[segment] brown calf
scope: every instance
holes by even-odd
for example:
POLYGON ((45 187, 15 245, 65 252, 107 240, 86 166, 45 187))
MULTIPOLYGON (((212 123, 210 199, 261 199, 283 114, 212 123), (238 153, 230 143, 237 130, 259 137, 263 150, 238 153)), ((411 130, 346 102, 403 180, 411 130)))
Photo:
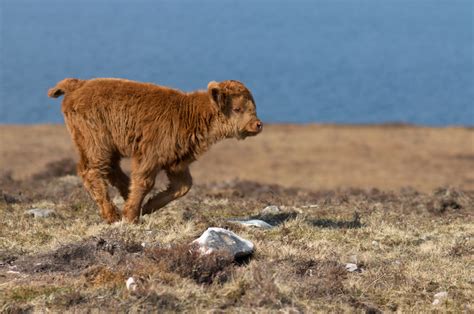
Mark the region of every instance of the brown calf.
POLYGON ((149 214, 164 206, 173 200, 186 194, 192 186, 192 180, 189 170, 189 164, 218 140, 229 138, 243 139, 261 132, 264 124, 257 118, 254 100, 249 90, 241 83, 237 81, 209 82, 207 91, 199 91, 188 93, 152 84, 136 82, 122 79, 109 79, 102 78, 89 80, 65 79, 48 91, 48 96, 56 98, 64 94, 62 109, 68 129, 79 152, 78 174, 82 177, 85 187, 98 204, 103 218, 110 223, 120 220, 120 216, 107 191, 107 181, 117 188, 126 201, 123 212, 124 219, 129 222, 137 222, 141 214, 149 214), (165 170, 170 182, 168 188, 150 199, 142 208, 141 204, 145 196, 154 186, 156 174, 161 170, 165 170), (131 157, 132 163, 131 179, 120 168, 121 157, 131 157))

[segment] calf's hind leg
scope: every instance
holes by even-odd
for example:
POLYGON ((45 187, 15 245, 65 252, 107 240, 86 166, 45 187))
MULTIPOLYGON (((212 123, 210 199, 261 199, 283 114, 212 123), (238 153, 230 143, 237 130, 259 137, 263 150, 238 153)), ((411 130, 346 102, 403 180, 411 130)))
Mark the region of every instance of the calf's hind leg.
POLYGON ((83 179, 84 185, 99 207, 101 215, 108 223, 112 223, 118 221, 120 217, 115 206, 111 201, 107 189, 107 184, 106 177, 108 170, 101 167, 81 158, 81 160, 78 166, 78 173, 83 179))
POLYGON ((154 212, 163 207, 172 201, 180 197, 185 195, 190 189, 192 185, 192 179, 188 165, 177 168, 167 169, 166 172, 170 182, 168 188, 164 191, 160 192, 149 200, 143 207, 143 214, 149 214, 154 212))
POLYGON ((69 112, 65 112, 65 121, 74 143, 80 155, 80 160, 77 167, 78 174, 82 177, 84 185, 86 189, 97 204, 100 210, 101 216, 109 223, 117 221, 121 218, 115 206, 111 201, 108 192, 106 180, 111 170, 110 160, 111 154, 106 148, 108 145, 94 141, 96 135, 89 132, 83 127, 88 124, 75 115, 71 116, 69 112))
POLYGON ((137 223, 139 221, 141 205, 145 196, 150 192, 154 185, 156 176, 158 169, 154 168, 148 168, 147 165, 141 165, 139 159, 140 158, 132 158, 132 169, 130 189, 129 195, 124 207, 123 212, 123 216, 127 222, 133 223, 137 223))

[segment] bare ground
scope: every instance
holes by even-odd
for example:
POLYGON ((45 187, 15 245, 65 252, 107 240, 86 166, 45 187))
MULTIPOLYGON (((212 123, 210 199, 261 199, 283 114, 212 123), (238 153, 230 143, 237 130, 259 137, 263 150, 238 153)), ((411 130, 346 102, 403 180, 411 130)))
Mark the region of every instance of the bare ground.
POLYGON ((261 137, 238 143, 222 143, 195 165, 196 185, 187 196, 169 205, 159 212, 145 217, 139 225, 103 224, 95 206, 74 174, 73 152, 61 126, 2 127, 0 157, 3 173, 0 177, 0 312, 34 311, 147 311, 151 310, 201 312, 210 310, 236 312, 250 311, 271 312, 278 310, 300 312, 355 311, 375 313, 381 311, 421 312, 432 311, 473 312, 473 300, 474 207, 472 130, 459 128, 438 129, 391 126, 378 127, 290 126, 270 126, 261 137), (188 244, 210 226, 226 227, 255 243, 257 252, 249 259, 236 261, 224 255, 199 256, 188 244), (238 217, 261 218, 277 227, 269 230, 247 228, 227 221, 238 217), (24 213, 31 208, 51 208, 56 212, 51 218, 34 218, 24 213), (133 276, 139 285, 136 291, 128 291, 124 281, 133 276), (437 305, 432 305, 435 294, 444 291, 449 295, 437 305), (278 205, 282 211, 275 213, 261 213, 267 205, 278 205), (355 263, 362 271, 350 272, 345 270, 345 263, 355 263))
MULTIPOLYGON (((345 126, 321 125, 266 125, 263 133, 258 136, 244 141, 228 140, 217 144, 197 162, 192 165, 192 174, 196 183, 210 183, 237 179, 284 186, 304 188, 312 190, 342 188, 376 188, 384 190, 398 190, 409 186, 421 191, 428 192, 441 186, 451 186, 474 191, 474 129, 461 127, 439 128, 417 127, 406 125, 345 126)), ((63 125, 44 125, 18 126, 0 125, 0 171, 11 171, 14 179, 23 179, 44 170, 47 163, 67 158, 75 159, 76 155, 67 131, 63 125)))

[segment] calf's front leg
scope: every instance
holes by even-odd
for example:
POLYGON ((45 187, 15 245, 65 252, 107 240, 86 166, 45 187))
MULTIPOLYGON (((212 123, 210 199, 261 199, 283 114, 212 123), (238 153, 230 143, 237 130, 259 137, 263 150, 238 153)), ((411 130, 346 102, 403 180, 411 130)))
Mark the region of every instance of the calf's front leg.
POLYGON ((150 214, 165 206, 170 202, 180 197, 185 195, 190 189, 192 185, 192 179, 188 165, 180 167, 166 170, 166 173, 170 182, 168 188, 165 190, 160 192, 154 196, 143 206, 142 213, 145 214, 150 214))

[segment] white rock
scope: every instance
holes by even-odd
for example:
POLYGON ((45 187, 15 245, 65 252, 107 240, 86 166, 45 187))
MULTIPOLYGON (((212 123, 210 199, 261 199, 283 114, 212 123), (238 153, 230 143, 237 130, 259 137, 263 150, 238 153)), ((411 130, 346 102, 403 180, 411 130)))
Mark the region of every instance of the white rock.
POLYGON ((193 243, 197 243, 199 245, 200 249, 203 254, 209 254, 216 251, 226 251, 235 257, 240 257, 252 254, 254 250, 254 244, 247 240, 240 237, 231 231, 221 228, 217 228, 213 227, 207 229, 199 238, 193 241, 193 243))
POLYGON ((275 214, 281 212, 280 208, 279 207, 274 205, 271 205, 266 207, 262 210, 263 215, 264 214, 275 214))
POLYGON ((360 270, 356 264, 352 263, 347 263, 345 266, 346 270, 350 272, 360 271, 360 270))
POLYGON ((229 220, 229 222, 232 222, 241 224, 245 226, 258 227, 258 228, 267 229, 269 229, 275 227, 262 220, 256 219, 252 219, 250 220, 229 220))
POLYGON ((445 291, 441 291, 443 292, 439 292, 434 295, 434 302, 433 300, 432 305, 438 305, 441 301, 441 300, 446 298, 448 297, 448 293, 445 291))
POLYGON ((443 292, 439 292, 434 295, 434 298, 440 299, 445 298, 449 295, 448 294, 446 291, 441 291, 443 292))
POLYGON ((44 218, 52 216, 55 214, 55 211, 52 209, 34 208, 26 211, 27 214, 35 217, 36 218, 44 218))
POLYGON ((8 270, 7 273, 12 274, 20 274, 20 272, 18 271, 8 270))
POLYGON ((437 299, 442 299, 447 297, 448 295, 449 294, 445 291, 441 291, 443 292, 439 292, 434 295, 434 298, 437 299))
POLYGON ((129 277, 126 282, 126 286, 128 290, 132 291, 136 291, 137 287, 137 284, 134 278, 133 277, 129 277))

